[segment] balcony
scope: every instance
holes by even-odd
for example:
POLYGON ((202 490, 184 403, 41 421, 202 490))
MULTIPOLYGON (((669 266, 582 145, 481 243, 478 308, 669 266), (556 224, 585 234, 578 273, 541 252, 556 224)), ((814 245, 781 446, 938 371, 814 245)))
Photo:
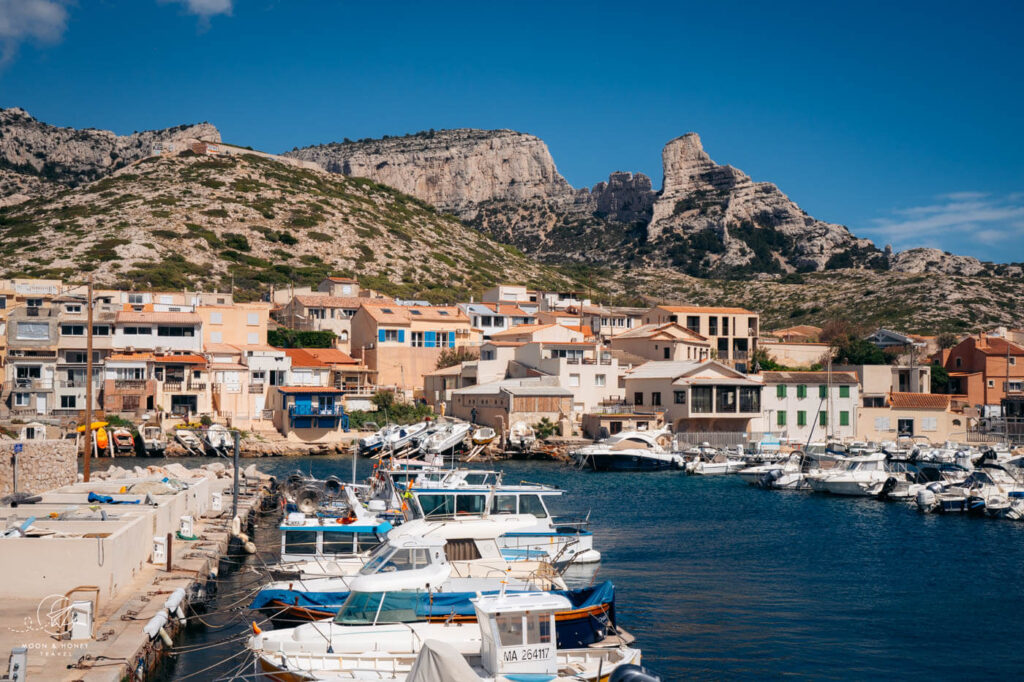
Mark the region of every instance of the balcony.
POLYGON ((7 382, 9 387, 16 390, 50 390, 54 387, 51 379, 31 378, 17 378, 11 382, 7 382))
POLYGON ((163 386, 163 390, 166 392, 182 392, 184 384, 182 381, 164 381, 163 386))
POLYGON ((117 379, 114 382, 114 389, 120 391, 144 391, 146 388, 146 380, 139 380, 117 379))
POLYGON ((731 356, 732 361, 745 361, 749 358, 750 354, 747 350, 737 350, 733 349, 731 356))
MULTIPOLYGON (((86 388, 88 383, 83 376, 83 378, 71 380, 61 380, 57 383, 59 388, 86 388)), ((99 382, 94 382, 94 388, 99 388, 99 382)))
POLYGON ((344 415, 344 408, 340 405, 315 406, 301 405, 293 405, 289 407, 289 415, 293 417, 298 416, 318 416, 335 417, 344 415))

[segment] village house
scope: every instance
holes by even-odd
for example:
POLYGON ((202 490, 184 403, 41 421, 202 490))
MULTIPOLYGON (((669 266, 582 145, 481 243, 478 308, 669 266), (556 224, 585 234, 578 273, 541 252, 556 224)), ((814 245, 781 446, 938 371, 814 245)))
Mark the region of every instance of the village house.
POLYGON ((755 432, 773 432, 783 440, 802 445, 814 441, 821 441, 827 438, 851 439, 856 436, 858 426, 859 400, 859 386, 857 377, 853 372, 833 371, 767 371, 761 373, 764 386, 762 393, 762 416, 751 425, 755 432))
POLYGON ((562 435, 571 435, 571 416, 573 395, 571 391, 558 385, 556 377, 538 377, 532 378, 509 379, 453 390, 450 413, 454 417, 494 428, 500 434, 506 434, 513 425, 520 423, 532 426, 546 419, 558 426, 562 435))
POLYGON ((538 341, 553 342, 581 342, 585 340, 584 335, 578 328, 555 324, 531 324, 529 325, 520 325, 501 332, 497 332, 491 335, 491 340, 498 342, 526 343, 538 341))
POLYGON ((501 303, 514 304, 531 314, 536 313, 539 308, 538 292, 521 285, 499 285, 482 292, 481 301, 488 303, 501 303))
POLYGON ((667 360, 680 361, 709 359, 711 352, 711 343, 707 338, 674 322, 662 324, 647 324, 614 336, 609 343, 610 348, 623 351, 648 360, 667 360))
POLYGON ((640 308, 616 306, 584 306, 582 310, 584 325, 589 327, 600 340, 606 343, 614 337, 641 326, 645 308, 640 308))
POLYGON ((966 401, 971 407, 999 406, 1008 393, 1019 389, 1024 383, 1024 346, 1013 343, 1004 338, 983 334, 967 337, 952 348, 940 352, 942 363, 949 375, 949 393, 966 395, 966 401))
POLYGON ((107 357, 102 370, 102 408, 104 412, 135 417, 156 410, 156 384, 153 371, 153 357, 151 353, 122 353, 116 352, 107 357))
POLYGON ((861 408, 859 412, 857 434, 858 439, 879 442, 894 441, 899 437, 916 438, 931 443, 939 444, 949 441, 964 441, 967 430, 967 419, 957 404, 957 397, 945 394, 899 393, 894 391, 887 397, 886 406, 861 408))
POLYGON ((664 410, 665 423, 675 432, 714 432, 745 433, 750 432, 751 421, 760 417, 762 383, 729 366, 717 361, 652 361, 626 371, 624 381, 626 398, 635 409, 650 408, 664 410))
POLYGON ((459 304, 459 308, 468 316, 473 327, 480 330, 484 339, 491 338, 492 334, 503 331, 515 326, 536 323, 536 318, 534 314, 526 312, 514 303, 497 303, 482 302, 459 304))
POLYGON ((352 355, 376 373, 378 385, 392 387, 412 394, 423 389, 423 376, 435 369, 442 351, 459 348, 475 348, 481 342, 480 332, 472 329, 469 317, 457 306, 400 306, 388 304, 368 303, 361 306, 352 320, 352 355))
POLYGON ((741 308, 659 305, 648 310, 643 319, 644 324, 664 325, 670 323, 676 323, 695 333, 708 339, 712 345, 712 357, 722 363, 731 365, 742 372, 747 371, 752 356, 755 351, 759 332, 759 316, 754 312, 741 308))
POLYGON ((859 381, 862 407, 883 407, 889 395, 894 392, 909 393, 931 393, 931 367, 927 365, 833 365, 833 371, 853 372, 859 381))
POLYGON ((599 345, 591 342, 551 342, 539 341, 525 344, 514 349, 514 360, 509 366, 509 377, 516 378, 542 375, 556 378, 559 385, 569 390, 573 396, 571 408, 573 422, 580 422, 584 413, 595 410, 601 404, 623 402, 623 390, 620 385, 621 371, 617 360, 599 345))
POLYGON ((348 422, 342 400, 344 391, 330 386, 280 386, 271 392, 271 408, 275 428, 288 439, 311 443, 331 443, 339 441, 348 429, 348 422))
POLYGON ((2 403, 4 410, 11 415, 48 415, 54 406, 53 397, 59 339, 59 319, 60 309, 48 299, 30 299, 25 305, 9 311, 7 325, 7 357, 4 369, 5 379, 2 403))

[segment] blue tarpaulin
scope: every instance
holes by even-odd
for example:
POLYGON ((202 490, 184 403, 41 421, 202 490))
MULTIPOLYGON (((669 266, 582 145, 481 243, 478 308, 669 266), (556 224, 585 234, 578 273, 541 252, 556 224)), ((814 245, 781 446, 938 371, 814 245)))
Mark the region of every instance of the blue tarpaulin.
POLYGON ((108 495, 100 495, 93 492, 89 492, 88 497, 88 502, 93 503, 97 502, 107 504, 140 504, 140 500, 116 500, 112 497, 108 495))

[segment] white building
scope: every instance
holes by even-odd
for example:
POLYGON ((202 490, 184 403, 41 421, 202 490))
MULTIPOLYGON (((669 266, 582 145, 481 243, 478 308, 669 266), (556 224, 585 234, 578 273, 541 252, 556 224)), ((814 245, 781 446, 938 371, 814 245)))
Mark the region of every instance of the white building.
POLYGON ((761 374, 764 384, 762 404, 763 414, 753 426, 753 431, 768 431, 778 434, 782 440, 803 444, 828 438, 853 439, 856 435, 860 395, 857 375, 851 372, 799 371, 768 371, 761 374))

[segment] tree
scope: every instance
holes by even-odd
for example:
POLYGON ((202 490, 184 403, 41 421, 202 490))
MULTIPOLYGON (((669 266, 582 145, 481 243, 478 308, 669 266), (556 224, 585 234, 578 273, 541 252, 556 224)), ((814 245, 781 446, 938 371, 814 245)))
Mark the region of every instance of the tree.
POLYGON ((754 353, 752 367, 758 368, 758 371, 783 371, 788 369, 774 360, 764 348, 757 348, 754 353))
POLYGON ((958 336, 952 332, 941 332, 936 338, 936 340, 940 349, 946 349, 957 345, 958 341, 958 336))
POLYGON ((949 393, 949 376, 947 370, 939 364, 931 364, 931 384, 930 389, 931 393, 949 393))
POLYGON ((536 437, 541 440, 545 441, 555 434, 558 429, 558 425, 550 420, 548 417, 543 417, 538 423, 533 426, 536 437))
POLYGON ((436 369, 443 369, 457 365, 467 361, 477 360, 479 357, 478 351, 465 347, 446 349, 442 351, 437 360, 436 369))
POLYGON ((873 344, 863 339, 847 336, 848 337, 833 340, 833 344, 836 348, 835 364, 864 365, 876 365, 891 364, 892 358, 873 344))

